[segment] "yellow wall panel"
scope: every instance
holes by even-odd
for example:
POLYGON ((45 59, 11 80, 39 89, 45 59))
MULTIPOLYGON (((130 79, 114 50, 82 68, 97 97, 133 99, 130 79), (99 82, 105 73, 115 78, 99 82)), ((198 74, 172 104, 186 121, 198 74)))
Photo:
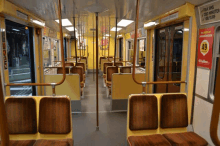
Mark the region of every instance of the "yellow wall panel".
MULTIPOLYGON (((137 84, 133 81, 132 74, 113 74, 112 83, 112 99, 128 99, 129 95, 132 94, 139 94, 143 92, 142 89, 142 85, 137 84)), ((136 74, 135 77, 139 83, 145 81, 145 74, 136 74)))
MULTIPOLYGON (((80 88, 81 90, 79 76, 78 74, 67 74, 66 77, 66 79, 63 84, 56 86, 56 95, 65 95, 69 96, 71 100, 80 100, 80 88)), ((63 76, 61 75, 45 75, 45 82, 48 83, 55 83, 60 82, 63 76)), ((51 96, 52 94, 52 87, 50 86, 46 86, 45 89, 46 89, 45 92, 46 95, 51 96)))

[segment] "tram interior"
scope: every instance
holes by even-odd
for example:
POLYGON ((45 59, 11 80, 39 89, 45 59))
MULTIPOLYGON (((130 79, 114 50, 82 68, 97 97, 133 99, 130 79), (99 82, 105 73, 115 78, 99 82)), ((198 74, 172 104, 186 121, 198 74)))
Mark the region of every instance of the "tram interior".
POLYGON ((0 146, 114 146, 209 146, 220 145, 220 129, 219 125, 220 99, 220 73, 219 69, 220 45, 220 0, 122 0, 31 0, 0 0, 0 59, 0 108, 0 146))

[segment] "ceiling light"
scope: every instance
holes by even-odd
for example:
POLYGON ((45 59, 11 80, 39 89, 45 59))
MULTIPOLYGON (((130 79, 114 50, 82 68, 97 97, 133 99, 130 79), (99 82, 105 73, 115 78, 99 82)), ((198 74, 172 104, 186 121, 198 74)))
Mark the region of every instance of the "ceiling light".
POLYGON ((15 31, 19 31, 21 30, 15 29, 11 29, 15 31))
MULTIPOLYGON (((69 31, 74 31, 74 27, 67 27, 65 28, 69 31)), ((77 30, 76 28, 75 30, 77 30)))
MULTIPOLYGON (((110 30, 112 31, 116 31, 116 27, 114 27, 110 30)), ((117 27, 117 31, 120 31, 122 28, 117 27)))
POLYGON ((123 19, 116 25, 123 27, 125 27, 134 22, 135 21, 123 19))
POLYGON ((118 37, 122 37, 121 33, 119 36, 118 34, 118 37))
MULTIPOLYGON (((68 20, 70 19, 62 19, 62 26, 69 26, 73 24, 68 20)), ((59 20, 54 20, 58 23, 59 23, 59 20)))
POLYGON ((183 31, 189 31, 189 29, 188 28, 184 28, 183 31))
POLYGON ((112 35, 107 34, 104 36, 108 37, 112 35))
POLYGON ((151 27, 149 26, 157 25, 157 23, 155 22, 151 22, 144 24, 144 27, 151 27))
POLYGON ((45 26, 45 23, 43 22, 41 22, 37 20, 32 20, 33 23, 43 26, 45 26))

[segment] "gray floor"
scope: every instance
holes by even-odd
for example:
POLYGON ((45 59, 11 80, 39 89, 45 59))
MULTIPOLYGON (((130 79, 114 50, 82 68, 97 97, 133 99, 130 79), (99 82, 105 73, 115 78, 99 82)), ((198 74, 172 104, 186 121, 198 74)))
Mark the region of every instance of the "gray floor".
POLYGON ((90 72, 86 77, 86 86, 84 89, 84 97, 81 102, 82 108, 82 113, 73 114, 73 128, 74 146, 125 146, 126 144, 126 116, 127 116, 126 112, 118 113, 114 113, 110 111, 110 104, 111 100, 107 97, 106 93, 106 89, 103 87, 101 74, 100 76, 99 74, 99 131, 96 131, 96 112, 95 114, 96 108, 96 88, 95 81, 93 81, 93 76, 90 72))

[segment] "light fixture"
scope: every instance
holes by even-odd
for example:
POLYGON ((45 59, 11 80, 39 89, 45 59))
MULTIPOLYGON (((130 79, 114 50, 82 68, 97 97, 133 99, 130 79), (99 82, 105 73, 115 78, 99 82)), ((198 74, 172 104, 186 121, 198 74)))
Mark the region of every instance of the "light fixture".
POLYGON ((183 31, 189 31, 189 29, 188 28, 184 28, 183 31))
POLYGON ((122 37, 121 33, 119 36, 118 34, 118 37, 122 37))
POLYGON ((157 25, 157 23, 155 22, 151 22, 144 24, 144 27, 151 27, 149 26, 157 25))
POLYGON ((108 37, 112 35, 107 34, 104 36, 108 37))
POLYGON ((178 33, 182 33, 182 31, 177 31, 178 33))
MULTIPOLYGON (((110 30, 112 31, 116 31, 116 27, 114 27, 110 30)), ((123 28, 118 27, 117 26, 117 31, 119 31, 123 28)))
POLYGON ((116 25, 123 27, 126 27, 130 24, 134 22, 135 21, 123 19, 116 25))
MULTIPOLYGON (((69 26, 73 24, 68 20, 70 19, 62 19, 62 26, 69 26)), ((58 23, 59 23, 59 20, 54 20, 58 23)))
POLYGON ((21 30, 15 29, 11 29, 15 31, 19 31, 21 30))
MULTIPOLYGON (((74 31, 74 27, 67 27, 65 28, 69 31, 74 31)), ((76 29, 75 29, 76 31, 78 30, 76 29)))
POLYGON ((37 20, 32 20, 33 23, 43 26, 45 26, 45 23, 43 22, 41 22, 37 20))

